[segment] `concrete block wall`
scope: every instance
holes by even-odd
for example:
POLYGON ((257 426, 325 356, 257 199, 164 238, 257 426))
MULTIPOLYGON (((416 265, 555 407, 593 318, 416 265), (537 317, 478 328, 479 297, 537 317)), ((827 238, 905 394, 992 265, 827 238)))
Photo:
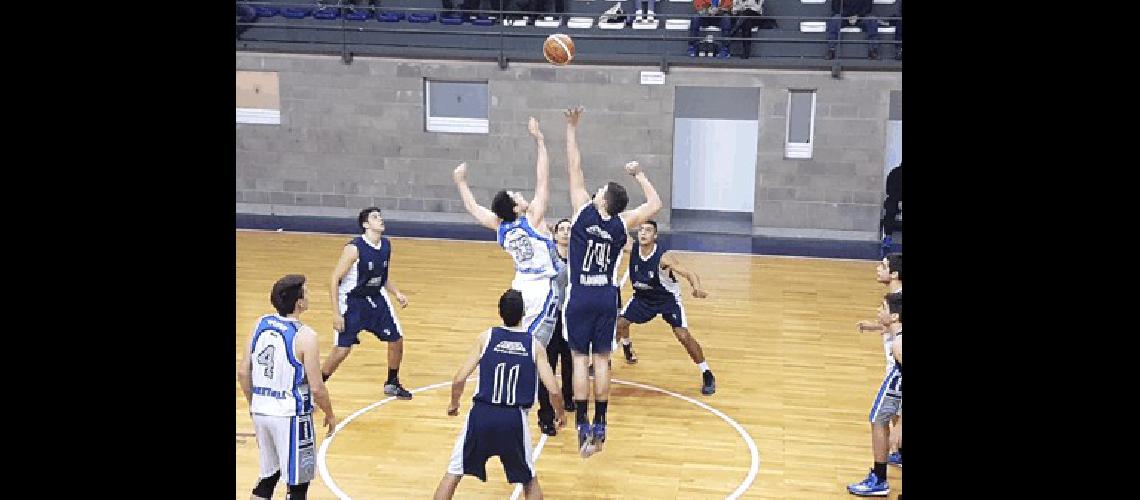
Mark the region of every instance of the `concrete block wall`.
POLYGON ((638 187, 620 168, 627 160, 641 161, 666 206, 656 219, 667 229, 671 203, 674 87, 679 86, 761 87, 759 136, 757 156, 755 234, 853 239, 874 237, 883 189, 883 160, 890 90, 901 90, 901 73, 846 73, 841 81, 824 72, 739 69, 673 68, 662 85, 640 85, 638 72, 656 67, 572 66, 557 68, 544 64, 513 63, 507 70, 486 62, 404 60, 358 57, 347 66, 337 57, 311 55, 237 53, 237 70, 279 72, 281 99, 281 125, 236 125, 237 212, 352 217, 361 207, 380 205, 392 219, 474 222, 464 211, 450 173, 460 161, 468 161, 468 180, 477 199, 486 206, 495 190, 508 187, 533 195, 535 147, 525 127, 528 115, 540 119, 552 162, 550 217, 570 215, 566 173, 564 108, 579 103, 587 107, 578 131, 585 179, 590 191, 610 179, 630 188, 631 205, 645 201, 638 187), (490 82, 490 134, 455 134, 424 131, 424 79, 490 82), (817 89, 814 157, 808 161, 783 159, 788 89, 817 89))

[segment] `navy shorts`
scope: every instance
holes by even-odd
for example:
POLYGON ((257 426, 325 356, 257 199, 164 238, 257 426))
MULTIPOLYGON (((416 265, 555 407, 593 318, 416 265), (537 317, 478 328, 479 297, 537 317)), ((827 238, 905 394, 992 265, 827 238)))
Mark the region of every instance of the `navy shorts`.
POLYGON ((349 347, 360 343, 358 336, 363 329, 370 332, 383 342, 393 342, 402 339, 402 334, 399 323, 385 294, 375 296, 359 297, 346 297, 346 311, 344 315, 344 331, 337 333, 336 347, 349 347))
POLYGON ((517 407, 498 406, 475 402, 468 414, 467 419, 453 449, 447 472, 456 475, 472 475, 485 482, 487 480, 486 463, 492 456, 498 456, 502 464, 509 483, 528 483, 534 476, 534 464, 527 421, 527 411, 517 407))
POLYGON ((679 301, 674 298, 669 298, 662 301, 650 301, 634 296, 626 305, 621 312, 621 316, 633 323, 642 324, 647 322, 659 315, 669 324, 673 327, 687 328, 687 319, 682 306, 679 301))
POLYGON ((618 302, 616 286, 572 288, 569 292, 563 312, 563 324, 568 344, 571 350, 580 354, 592 353, 603 354, 611 352, 615 334, 618 302))

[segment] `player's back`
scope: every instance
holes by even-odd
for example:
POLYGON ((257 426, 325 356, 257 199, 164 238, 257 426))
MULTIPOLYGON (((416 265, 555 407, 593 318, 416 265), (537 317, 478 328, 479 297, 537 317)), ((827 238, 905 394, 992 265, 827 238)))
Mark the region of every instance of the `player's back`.
POLYGON ((301 363, 296 356, 294 341, 302 325, 299 321, 274 315, 266 315, 259 320, 251 345, 251 374, 253 395, 250 407, 252 413, 273 416, 293 416, 311 413, 312 405, 308 381, 301 363))
POLYGON ((494 327, 479 363, 479 385, 473 401, 484 404, 509 407, 529 408, 534 403, 537 387, 537 373, 532 350, 532 336, 524 330, 518 331, 500 327, 494 327))
POLYGON ((548 280, 556 276, 560 263, 556 257, 557 253, 553 239, 538 233, 530 223, 526 216, 521 216, 514 221, 501 223, 498 232, 497 240, 501 247, 511 256, 514 261, 516 271, 515 282, 538 280, 548 280))
POLYGON ((569 300, 573 303, 582 304, 589 303, 616 308, 617 282, 617 262, 628 237, 623 221, 618 214, 604 220, 593 203, 587 203, 579 212, 571 227, 568 254, 569 278, 569 300))

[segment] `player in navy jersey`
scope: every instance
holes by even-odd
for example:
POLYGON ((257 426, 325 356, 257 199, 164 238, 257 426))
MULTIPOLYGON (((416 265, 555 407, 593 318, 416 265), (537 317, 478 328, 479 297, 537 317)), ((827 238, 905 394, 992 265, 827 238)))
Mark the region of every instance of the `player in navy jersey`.
POLYGON ((336 332, 336 342, 331 354, 322 366, 322 377, 327 380, 350 353, 353 345, 360 343, 358 336, 362 330, 366 330, 388 345, 388 376, 383 388, 383 393, 403 399, 411 399, 413 395, 400 384, 398 374, 403 352, 403 333, 389 297, 391 293, 402 307, 407 307, 408 300, 388 277, 392 251, 390 241, 382 236, 384 222, 379 207, 368 207, 358 214, 358 223, 364 230, 364 235, 353 238, 345 247, 331 277, 330 297, 337 309, 334 313, 334 328, 336 332))
POLYGON ((254 330, 249 346, 239 366, 238 378, 253 420, 260 458, 259 482, 252 492, 251 499, 270 499, 279 479, 285 475, 289 500, 305 500, 309 483, 315 475, 316 441, 312 418, 313 403, 325 414, 323 423, 331 434, 337 424, 327 389, 320 377, 319 351, 316 332, 300 322, 299 316, 308 309, 308 292, 303 275, 286 275, 274 283, 269 299, 279 314, 262 316, 254 330))
POLYGON ((624 307, 617 321, 617 336, 622 345, 627 363, 636 363, 629 332, 631 323, 644 324, 659 315, 670 325, 677 340, 684 346, 693 362, 697 364, 702 374, 702 394, 709 395, 715 393, 715 378, 709 368, 701 346, 689 331, 678 276, 688 280, 693 289, 692 293, 695 298, 705 298, 708 294, 701 286, 700 278, 697 274, 681 265, 675 255, 659 245, 657 223, 650 219, 639 228, 637 249, 631 252, 628 268, 634 295, 624 307))
POLYGON ((610 383, 610 352, 613 345, 618 302, 617 261, 628 238, 628 230, 639 226, 658 212, 662 205, 660 197, 636 161, 627 162, 625 172, 634 177, 644 191, 647 201, 633 210, 623 211, 629 202, 625 187, 610 181, 598 189, 592 199, 585 187, 576 135, 582 107, 566 110, 569 190, 573 211, 568 255, 569 285, 563 308, 563 325, 574 361, 573 375, 576 416, 580 455, 587 457, 601 450, 606 438, 606 420, 610 383), (592 427, 587 416, 589 391, 587 369, 592 357, 596 408, 592 427))
POLYGON ((493 456, 499 456, 509 483, 522 483, 526 499, 543 498, 536 474, 526 413, 535 400, 538 378, 547 389, 552 405, 556 410, 555 425, 563 426, 565 415, 557 384, 542 346, 521 324, 524 313, 523 296, 518 290, 509 289, 499 298, 499 313, 504 326, 492 328, 480 334, 468 357, 453 378, 451 396, 447 414, 457 416, 466 380, 478 366, 479 370, 478 388, 472 400, 473 404, 454 447, 448 467, 434 494, 435 499, 451 499, 463 475, 473 475, 486 482, 486 461, 493 456))
POLYGON ((496 193, 489 209, 478 204, 466 181, 467 163, 461 163, 452 174, 466 209, 481 225, 497 232, 497 242, 513 259, 516 273, 510 287, 523 293, 525 308, 523 323, 529 332, 543 339, 548 339, 556 324, 557 295, 551 284, 562 264, 556 253, 554 240, 547 227, 544 219, 548 203, 549 161, 543 135, 536 119, 531 117, 528 123, 528 130, 536 142, 537 153, 535 195, 529 203, 520 192, 503 189, 496 193))

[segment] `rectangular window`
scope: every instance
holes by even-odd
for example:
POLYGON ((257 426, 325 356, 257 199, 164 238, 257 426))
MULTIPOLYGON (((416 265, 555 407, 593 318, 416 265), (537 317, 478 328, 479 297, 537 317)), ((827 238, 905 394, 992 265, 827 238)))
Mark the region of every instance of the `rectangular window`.
POLYGON ((487 82, 470 82, 436 81, 425 79, 425 118, 426 130, 431 132, 478 133, 485 134, 489 133, 489 94, 487 82))
POLYGON ((788 103, 785 157, 789 158, 808 159, 812 157, 813 147, 816 94, 815 90, 790 90, 788 103))

